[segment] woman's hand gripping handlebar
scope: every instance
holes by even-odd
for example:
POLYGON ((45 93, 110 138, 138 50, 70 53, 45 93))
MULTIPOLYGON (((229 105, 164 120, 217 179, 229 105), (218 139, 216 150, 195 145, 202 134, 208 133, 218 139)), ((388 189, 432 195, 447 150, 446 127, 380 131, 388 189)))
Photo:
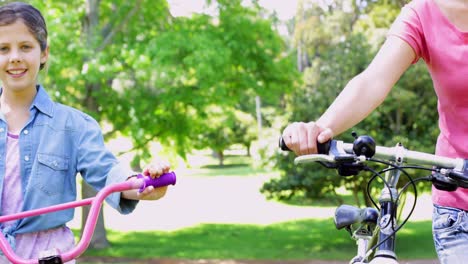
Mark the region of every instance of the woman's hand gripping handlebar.
MULTIPOLYGON (((369 136, 357 136, 354 132, 355 139, 353 143, 347 143, 337 140, 331 140, 323 144, 317 143, 318 154, 314 154, 299 156, 295 158, 295 164, 317 162, 328 168, 334 168, 338 169, 339 174, 343 176, 355 175, 365 168, 364 163, 368 161, 382 160, 394 162, 394 161, 421 166, 433 166, 435 172, 432 177, 432 182, 436 188, 448 191, 452 191, 459 187, 468 188, 468 161, 460 158, 452 158, 421 152, 408 150, 400 144, 393 147, 376 146, 374 140, 369 136)), ((280 149, 286 151, 290 151, 280 136, 279 145, 280 149)))
MULTIPOLYGON (((366 156, 355 155, 352 147, 350 152, 345 147, 343 141, 331 140, 324 143, 316 142, 318 154, 312 154, 299 156, 295 158, 295 164, 317 162, 328 168, 332 168, 337 169, 340 175, 345 176, 355 175, 364 169, 363 158, 366 156)), ((372 156, 375 151, 375 147, 372 146, 373 140, 370 138, 365 138, 364 137, 358 141, 356 145, 360 149, 355 148, 357 153, 368 156, 372 156), (368 142, 363 140, 365 139, 370 140, 368 142)), ((279 147, 283 150, 290 151, 281 136, 279 143, 279 147)))
POLYGON ((91 205, 88 217, 82 231, 82 235, 80 241, 76 244, 74 248, 66 252, 56 252, 55 248, 47 251, 38 259, 24 259, 18 256, 13 250, 3 235, 0 235, 0 248, 11 263, 27 264, 46 263, 63 263, 75 259, 85 251, 91 240, 94 231, 101 207, 104 201, 110 194, 123 191, 137 189, 141 192, 148 186, 159 187, 170 185, 175 185, 176 181, 176 175, 173 171, 164 174, 157 178, 153 178, 139 174, 135 177, 123 182, 110 185, 100 190, 95 197, 90 198, 33 210, 18 213, 4 216, 0 216, 0 223, 49 213, 57 211, 69 209, 87 205, 91 205))
MULTIPOLYGON (((317 148, 317 154, 328 154, 330 149, 330 142, 332 141, 328 141, 324 143, 319 143, 318 140, 316 144, 317 148)), ((291 151, 286 144, 282 136, 279 139, 279 148, 284 151, 291 151)), ((311 154, 314 155, 316 154, 311 154)))

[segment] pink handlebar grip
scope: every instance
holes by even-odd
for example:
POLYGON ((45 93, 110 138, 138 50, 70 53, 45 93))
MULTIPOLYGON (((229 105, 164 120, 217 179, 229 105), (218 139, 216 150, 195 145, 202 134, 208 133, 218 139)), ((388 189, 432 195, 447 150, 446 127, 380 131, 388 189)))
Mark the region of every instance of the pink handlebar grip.
POLYGON ((143 179, 144 181, 143 185, 140 187, 139 192, 141 192, 147 187, 151 185, 152 186, 156 188, 159 187, 170 185, 175 185, 176 181, 176 176, 175 172, 171 172, 163 174, 159 177, 155 178, 151 178, 150 176, 145 176, 141 174, 138 174, 137 177, 139 179, 143 179))

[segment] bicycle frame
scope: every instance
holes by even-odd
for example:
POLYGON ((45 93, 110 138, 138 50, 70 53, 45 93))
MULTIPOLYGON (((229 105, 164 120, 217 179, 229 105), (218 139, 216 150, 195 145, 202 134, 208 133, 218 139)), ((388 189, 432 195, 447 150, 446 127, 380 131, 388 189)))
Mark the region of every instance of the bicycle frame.
MULTIPOLYGON (((397 185, 402 171, 399 169, 405 162, 419 165, 414 169, 422 169, 426 166, 433 166, 439 168, 438 172, 443 175, 446 180, 442 180, 439 184, 454 184, 458 187, 468 188, 468 182, 467 161, 459 158, 449 158, 421 152, 411 151, 398 144, 392 148, 376 146, 371 137, 363 136, 370 142, 364 142, 355 136, 357 140, 352 144, 341 141, 333 140, 324 145, 318 146, 324 153, 300 156, 295 158, 295 164, 314 162, 318 162, 329 168, 336 168, 342 176, 355 175, 366 167, 362 165, 372 158, 386 161, 389 169, 385 173, 384 179, 385 183, 379 198, 380 211, 378 216, 373 216, 370 210, 375 208, 359 209, 355 207, 339 207, 335 213, 335 223, 338 229, 345 227, 357 242, 358 248, 357 256, 352 259, 349 263, 368 263, 367 259, 372 252, 367 247, 372 236, 372 230, 368 231, 372 227, 379 226, 377 249, 374 257, 370 263, 383 263, 387 264, 398 263, 395 251, 395 244, 396 232, 402 227, 397 225, 396 216, 399 195, 397 185), (355 144, 360 144, 366 154, 362 154, 355 144), (341 169, 340 164, 348 165, 350 168, 341 169)), ((280 139, 280 149, 289 150, 282 139, 280 139)), ((434 178, 430 179, 435 183, 434 178)))
POLYGON ((147 186, 151 185, 155 187, 160 187, 170 185, 175 185, 176 181, 176 176, 174 172, 170 172, 162 175, 160 177, 153 179, 148 176, 144 176, 140 174, 133 178, 127 181, 107 186, 102 189, 93 197, 76 201, 65 203, 43 208, 31 210, 4 216, 0 216, 0 223, 49 213, 78 207, 90 205, 90 209, 89 214, 83 229, 81 238, 74 248, 66 252, 54 253, 42 257, 37 260, 33 259, 24 259, 19 257, 13 250, 3 235, 0 235, 0 248, 8 259, 14 263, 25 264, 48 263, 61 263, 75 259, 85 251, 89 245, 96 225, 100 210, 105 199, 112 193, 135 189, 144 190, 147 186))

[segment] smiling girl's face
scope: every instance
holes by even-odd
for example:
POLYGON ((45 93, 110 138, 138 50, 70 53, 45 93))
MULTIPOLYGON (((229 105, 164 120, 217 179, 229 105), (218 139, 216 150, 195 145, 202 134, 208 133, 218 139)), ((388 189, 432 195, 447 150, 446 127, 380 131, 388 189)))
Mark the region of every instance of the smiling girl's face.
POLYGON ((21 93, 30 89, 35 90, 38 73, 42 64, 46 62, 48 58, 48 47, 43 52, 38 41, 21 19, 17 19, 14 23, 6 25, 0 26, 0 79, 5 92, 21 93))

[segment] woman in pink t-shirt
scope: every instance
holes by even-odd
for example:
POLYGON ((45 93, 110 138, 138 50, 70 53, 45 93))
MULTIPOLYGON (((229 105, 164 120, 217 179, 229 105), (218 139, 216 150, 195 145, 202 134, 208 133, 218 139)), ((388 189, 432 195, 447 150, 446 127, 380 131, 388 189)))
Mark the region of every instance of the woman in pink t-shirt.
MULTIPOLYGON (((323 143, 355 125, 367 116, 381 103, 404 72, 414 63, 420 59, 424 60, 431 75, 438 100, 439 125, 440 131, 436 147, 436 154, 451 157, 468 158, 468 80, 468 0, 414 0, 403 8, 400 14, 391 27, 386 40, 367 69, 352 79, 324 114, 316 122, 294 122, 284 129, 283 135, 286 145, 298 155, 316 153, 316 141, 323 143), (365 103, 355 104, 357 100, 365 103)), ((436 250, 442 263, 462 263, 468 256, 468 190, 460 188, 453 192, 441 191, 433 188, 434 213, 433 218, 433 231, 436 250)))

